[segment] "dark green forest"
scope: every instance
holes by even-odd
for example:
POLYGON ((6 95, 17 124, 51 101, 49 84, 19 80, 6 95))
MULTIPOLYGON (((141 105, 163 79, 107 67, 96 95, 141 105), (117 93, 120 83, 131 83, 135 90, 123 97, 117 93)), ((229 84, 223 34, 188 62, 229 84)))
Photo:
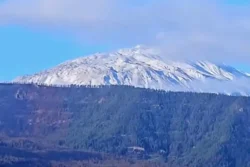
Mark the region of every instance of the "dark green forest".
POLYGON ((246 97, 209 94, 170 92, 122 86, 102 86, 98 87, 82 86, 54 87, 31 84, 0 84, 0 166, 70 166, 136 166, 197 167, 250 167, 250 98, 246 97))

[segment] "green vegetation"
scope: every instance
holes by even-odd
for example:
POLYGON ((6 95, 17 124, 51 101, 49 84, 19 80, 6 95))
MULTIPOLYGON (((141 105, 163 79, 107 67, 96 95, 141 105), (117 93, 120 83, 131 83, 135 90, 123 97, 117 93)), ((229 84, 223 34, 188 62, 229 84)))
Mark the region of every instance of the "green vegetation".
MULTIPOLYGON (((56 166, 61 163, 51 161, 75 160, 70 163, 77 164, 87 159, 76 158, 79 156, 73 151, 88 152, 86 158, 97 152, 102 153, 97 156, 103 164, 109 162, 122 162, 129 164, 135 164, 143 166, 148 163, 152 166, 160 166, 160 162, 171 167, 250 167, 250 98, 244 97, 232 97, 223 95, 190 93, 168 92, 135 88, 124 86, 104 86, 97 88, 73 86, 65 88, 31 85, 1 84, 0 89, 0 149, 16 149, 7 156, 14 160, 26 158, 14 153, 21 150, 31 155, 25 157, 35 158, 45 162, 49 161, 56 166), (67 150, 67 154, 61 159, 46 159, 47 155, 51 155, 51 149, 58 156, 67 150), (118 156, 122 160, 117 160, 118 156), (43 156, 39 155, 43 152, 43 156)), ((0 155, 6 159, 5 151, 0 151, 0 155)))

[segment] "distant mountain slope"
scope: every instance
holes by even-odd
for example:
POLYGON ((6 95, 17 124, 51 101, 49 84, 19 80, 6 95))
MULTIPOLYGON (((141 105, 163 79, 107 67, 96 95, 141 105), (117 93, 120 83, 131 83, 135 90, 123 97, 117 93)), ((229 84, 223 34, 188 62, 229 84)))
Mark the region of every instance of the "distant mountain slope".
POLYGON ((138 46, 131 49, 124 49, 110 53, 100 53, 77 59, 63 63, 56 67, 30 76, 25 76, 15 79, 15 82, 24 83, 38 83, 52 85, 68 85, 72 84, 81 85, 129 85, 138 87, 159 89, 170 90, 208 92, 224 93, 231 94, 236 92, 245 95, 250 94, 250 88, 248 87, 237 86, 238 80, 244 80, 247 78, 250 84, 250 77, 244 73, 241 72, 232 67, 224 65, 219 65, 209 62, 183 62, 164 60, 154 49, 138 46), (219 88, 215 86, 219 84, 210 84, 211 81, 225 82, 224 86, 219 88), (227 85, 232 82, 235 84, 234 89, 227 89, 227 85))
POLYGON ((250 98, 244 97, 233 97, 221 95, 192 93, 177 93, 135 88, 124 86, 106 86, 98 88, 78 87, 58 88, 33 85, 22 85, 0 84, 0 167, 2 156, 6 161, 31 158, 32 163, 37 157, 48 163, 47 159, 66 163, 69 159, 84 159, 83 154, 71 151, 82 150, 109 153, 113 155, 132 158, 131 164, 135 164, 139 158, 153 162, 165 162, 167 167, 249 167, 250 151, 250 98), (54 152, 46 153, 48 149, 56 151, 54 152), (60 151, 69 151, 61 154, 60 151))

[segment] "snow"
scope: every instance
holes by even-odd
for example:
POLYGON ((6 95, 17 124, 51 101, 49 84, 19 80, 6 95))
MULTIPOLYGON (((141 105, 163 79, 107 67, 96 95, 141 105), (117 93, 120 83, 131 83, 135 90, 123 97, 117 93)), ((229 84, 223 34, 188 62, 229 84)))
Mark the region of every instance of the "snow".
MULTIPOLYGON (((172 61, 163 59, 156 50, 139 45, 133 48, 123 49, 109 53, 99 53, 83 57, 63 63, 53 68, 33 75, 20 77, 14 80, 14 82, 25 83, 34 83, 52 85, 68 85, 72 84, 81 85, 129 85, 139 87, 158 89, 177 91, 194 91, 203 92, 203 91, 216 93, 231 92, 239 91, 237 87, 235 90, 229 90, 225 88, 210 88, 205 84, 210 84, 211 80, 219 82, 234 83, 239 79, 242 81, 250 83, 250 75, 239 71, 232 67, 222 64, 218 65, 207 61, 191 62, 172 61)), ((250 94, 249 88, 244 88, 244 94, 250 94)))

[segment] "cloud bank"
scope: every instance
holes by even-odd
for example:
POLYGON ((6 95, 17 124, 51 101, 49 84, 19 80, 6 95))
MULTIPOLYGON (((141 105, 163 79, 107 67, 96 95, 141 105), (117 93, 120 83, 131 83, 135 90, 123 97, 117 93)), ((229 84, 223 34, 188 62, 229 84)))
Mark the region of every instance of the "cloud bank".
POLYGON ((248 78, 240 78, 236 79, 228 81, 221 81, 210 79, 205 80, 207 81, 192 81, 190 84, 190 88, 188 89, 182 89, 177 87, 176 90, 180 91, 184 91, 203 92, 218 93, 230 95, 235 95, 250 96, 250 88, 248 84, 246 84, 250 82, 250 79, 248 78))
POLYGON ((143 1, 125 0, 34 0, 5 0, 0 5, 0 25, 20 25, 29 27, 70 33, 80 39, 88 42, 101 44, 110 43, 115 43, 126 46, 140 44, 152 45, 161 49, 163 55, 169 58, 186 59, 203 59, 216 61, 246 63, 250 64, 250 5, 240 6, 225 4, 218 0, 154 0, 143 1))

